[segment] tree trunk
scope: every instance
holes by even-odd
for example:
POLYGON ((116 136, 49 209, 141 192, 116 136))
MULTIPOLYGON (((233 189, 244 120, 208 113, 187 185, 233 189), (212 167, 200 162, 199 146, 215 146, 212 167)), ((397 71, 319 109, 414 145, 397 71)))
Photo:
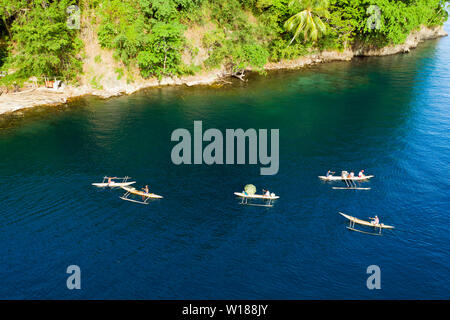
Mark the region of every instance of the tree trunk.
POLYGON ((167 47, 165 43, 164 49, 164 53, 165 53, 163 66, 164 74, 165 74, 166 65, 167 55, 167 47))
POLYGON ((244 78, 244 76, 245 70, 239 70, 237 71, 233 72, 232 71, 231 76, 239 79, 242 81, 247 81, 244 78))
POLYGON ((12 42, 12 35, 10 30, 7 24, 6 19, 3 15, 2 18, 4 24, 9 36, 9 37, 12 42))

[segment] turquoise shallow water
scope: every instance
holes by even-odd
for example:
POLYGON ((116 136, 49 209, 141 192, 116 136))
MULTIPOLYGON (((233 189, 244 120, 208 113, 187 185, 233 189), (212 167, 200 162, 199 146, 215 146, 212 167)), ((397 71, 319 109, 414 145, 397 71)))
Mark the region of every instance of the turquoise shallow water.
POLYGON ((113 299, 396 299, 449 298, 450 276, 449 166, 450 156, 450 38, 425 42, 409 54, 325 64, 299 70, 270 73, 267 77, 253 76, 248 82, 220 88, 198 87, 170 87, 147 90, 134 95, 105 100, 87 98, 65 107, 36 109, 28 112, 22 120, 3 121, 0 133, 0 204, 0 298, 113 299), (280 170, 276 176, 259 176, 259 165, 174 166, 170 159, 172 131, 177 128, 193 129, 193 120, 203 120, 203 128, 280 128, 280 170), (120 200, 121 191, 97 190, 89 185, 104 175, 128 175, 166 197, 145 207, 120 200), (316 177, 329 170, 361 169, 376 176, 369 184, 371 191, 334 190, 316 177), (396 230, 377 237, 347 231, 338 210, 363 218, 377 214, 385 223, 394 225, 396 230), (268 187, 282 198, 270 209, 240 206, 232 194, 251 182, 259 188, 268 187), (66 267, 73 263, 82 269, 82 291, 71 291, 66 288, 66 267), (381 267, 381 290, 368 290, 366 268, 375 264, 381 267))

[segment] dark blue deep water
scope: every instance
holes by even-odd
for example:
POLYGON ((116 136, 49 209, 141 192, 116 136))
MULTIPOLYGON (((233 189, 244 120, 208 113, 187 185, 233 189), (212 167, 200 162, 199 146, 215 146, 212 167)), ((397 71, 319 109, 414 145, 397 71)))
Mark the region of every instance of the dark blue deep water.
POLYGON ((221 87, 177 87, 155 88, 132 95, 105 100, 87 98, 63 107, 33 109, 18 119, 3 119, 0 134, 0 298, 105 299, 399 299, 450 298, 450 167, 450 37, 426 42, 409 54, 325 64, 294 71, 286 71, 251 77, 250 81, 221 87), (193 129, 193 120, 203 120, 203 128, 280 128, 280 170, 276 176, 259 176, 259 165, 174 165, 171 161, 171 132, 177 128, 193 129), (120 190, 100 190, 90 186, 105 175, 128 175, 166 198, 145 206, 120 200, 120 190), (335 190, 317 178, 328 170, 362 170, 375 175, 369 191, 335 190), (232 194, 248 183, 267 188, 282 196, 272 209, 241 206, 232 194), (377 213, 383 222, 397 228, 379 237, 348 231, 339 210, 364 219, 377 213), (73 264, 80 266, 82 290, 66 289, 66 267, 73 264), (378 265, 381 269, 381 290, 367 290, 368 265, 378 265))

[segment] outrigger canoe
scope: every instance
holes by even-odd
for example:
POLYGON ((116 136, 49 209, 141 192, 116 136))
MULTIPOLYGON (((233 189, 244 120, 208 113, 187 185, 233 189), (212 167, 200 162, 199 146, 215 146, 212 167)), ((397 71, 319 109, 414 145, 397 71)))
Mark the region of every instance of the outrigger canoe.
POLYGON ((114 181, 109 182, 111 183, 105 182, 111 177, 104 177, 102 182, 100 183, 92 183, 93 186, 104 188, 105 187, 112 187, 110 188, 118 187, 122 187, 129 186, 136 183, 135 181, 129 181, 127 180, 131 178, 130 177, 116 178, 118 177, 112 178, 110 178, 114 181), (122 181, 118 182, 117 182, 113 180, 118 180, 118 179, 122 181))
POLYGON ((352 178, 346 177, 348 178, 344 178, 341 176, 327 176, 329 177, 323 176, 319 176, 320 179, 327 181, 342 181, 346 180, 357 181, 369 180, 369 179, 374 177, 374 175, 368 175, 366 176, 360 177, 356 176, 352 178))
POLYGON ((362 220, 352 216, 339 212, 339 214, 349 220, 349 225, 347 228, 350 230, 369 234, 376 235, 380 235, 382 229, 394 229, 394 226, 386 225, 382 223, 378 224, 374 224, 368 221, 362 220), (355 224, 357 224, 372 227, 376 229, 377 228, 379 229, 379 233, 371 233, 362 231, 354 228, 355 224))
POLYGON ((131 182, 121 183, 117 182, 105 183, 92 183, 93 186, 100 187, 112 187, 110 188, 117 187, 124 187, 129 186, 136 183, 137 182, 133 181, 131 182))
POLYGON ((240 204, 245 205, 253 206, 268 207, 272 207, 273 205, 273 201, 274 201, 280 198, 281 197, 274 195, 276 194, 271 194, 270 196, 254 194, 248 194, 241 192, 234 192, 234 194, 242 199, 240 203, 240 204), (263 203, 252 203, 251 200, 256 200, 254 199, 262 200, 263 203))
POLYGON ((154 199, 160 199, 164 197, 153 193, 147 193, 143 191, 138 190, 133 187, 127 187, 125 186, 121 188, 124 190, 128 193, 144 197, 154 199))

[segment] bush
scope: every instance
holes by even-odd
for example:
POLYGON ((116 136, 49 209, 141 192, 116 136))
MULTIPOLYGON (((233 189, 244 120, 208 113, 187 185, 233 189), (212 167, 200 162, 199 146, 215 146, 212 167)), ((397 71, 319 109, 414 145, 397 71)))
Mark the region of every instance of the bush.
POLYGON ((143 77, 156 76, 161 79, 164 76, 171 76, 180 74, 182 69, 180 68, 181 60, 181 50, 183 49, 184 39, 181 35, 186 27, 176 22, 169 23, 159 22, 153 26, 152 31, 148 37, 148 45, 145 50, 139 53, 137 59, 143 77))
POLYGON ((246 44, 236 48, 236 49, 233 53, 232 57, 235 64, 234 71, 243 70, 250 66, 256 70, 254 71, 262 72, 264 71, 263 67, 267 62, 269 55, 268 51, 260 45, 256 44, 246 44))
POLYGON ((66 8, 75 2, 71 0, 61 0, 53 2, 47 4, 47 6, 42 6, 40 2, 34 1, 25 4, 28 10, 21 10, 13 23, 11 28, 13 40, 15 44, 15 54, 9 56, 8 63, 12 68, 16 69, 15 77, 27 78, 31 76, 39 76, 43 75, 54 76, 63 76, 69 79, 73 79, 81 69, 81 63, 77 57, 77 54, 82 47, 82 42, 77 36, 76 30, 69 29, 66 23, 66 8))

